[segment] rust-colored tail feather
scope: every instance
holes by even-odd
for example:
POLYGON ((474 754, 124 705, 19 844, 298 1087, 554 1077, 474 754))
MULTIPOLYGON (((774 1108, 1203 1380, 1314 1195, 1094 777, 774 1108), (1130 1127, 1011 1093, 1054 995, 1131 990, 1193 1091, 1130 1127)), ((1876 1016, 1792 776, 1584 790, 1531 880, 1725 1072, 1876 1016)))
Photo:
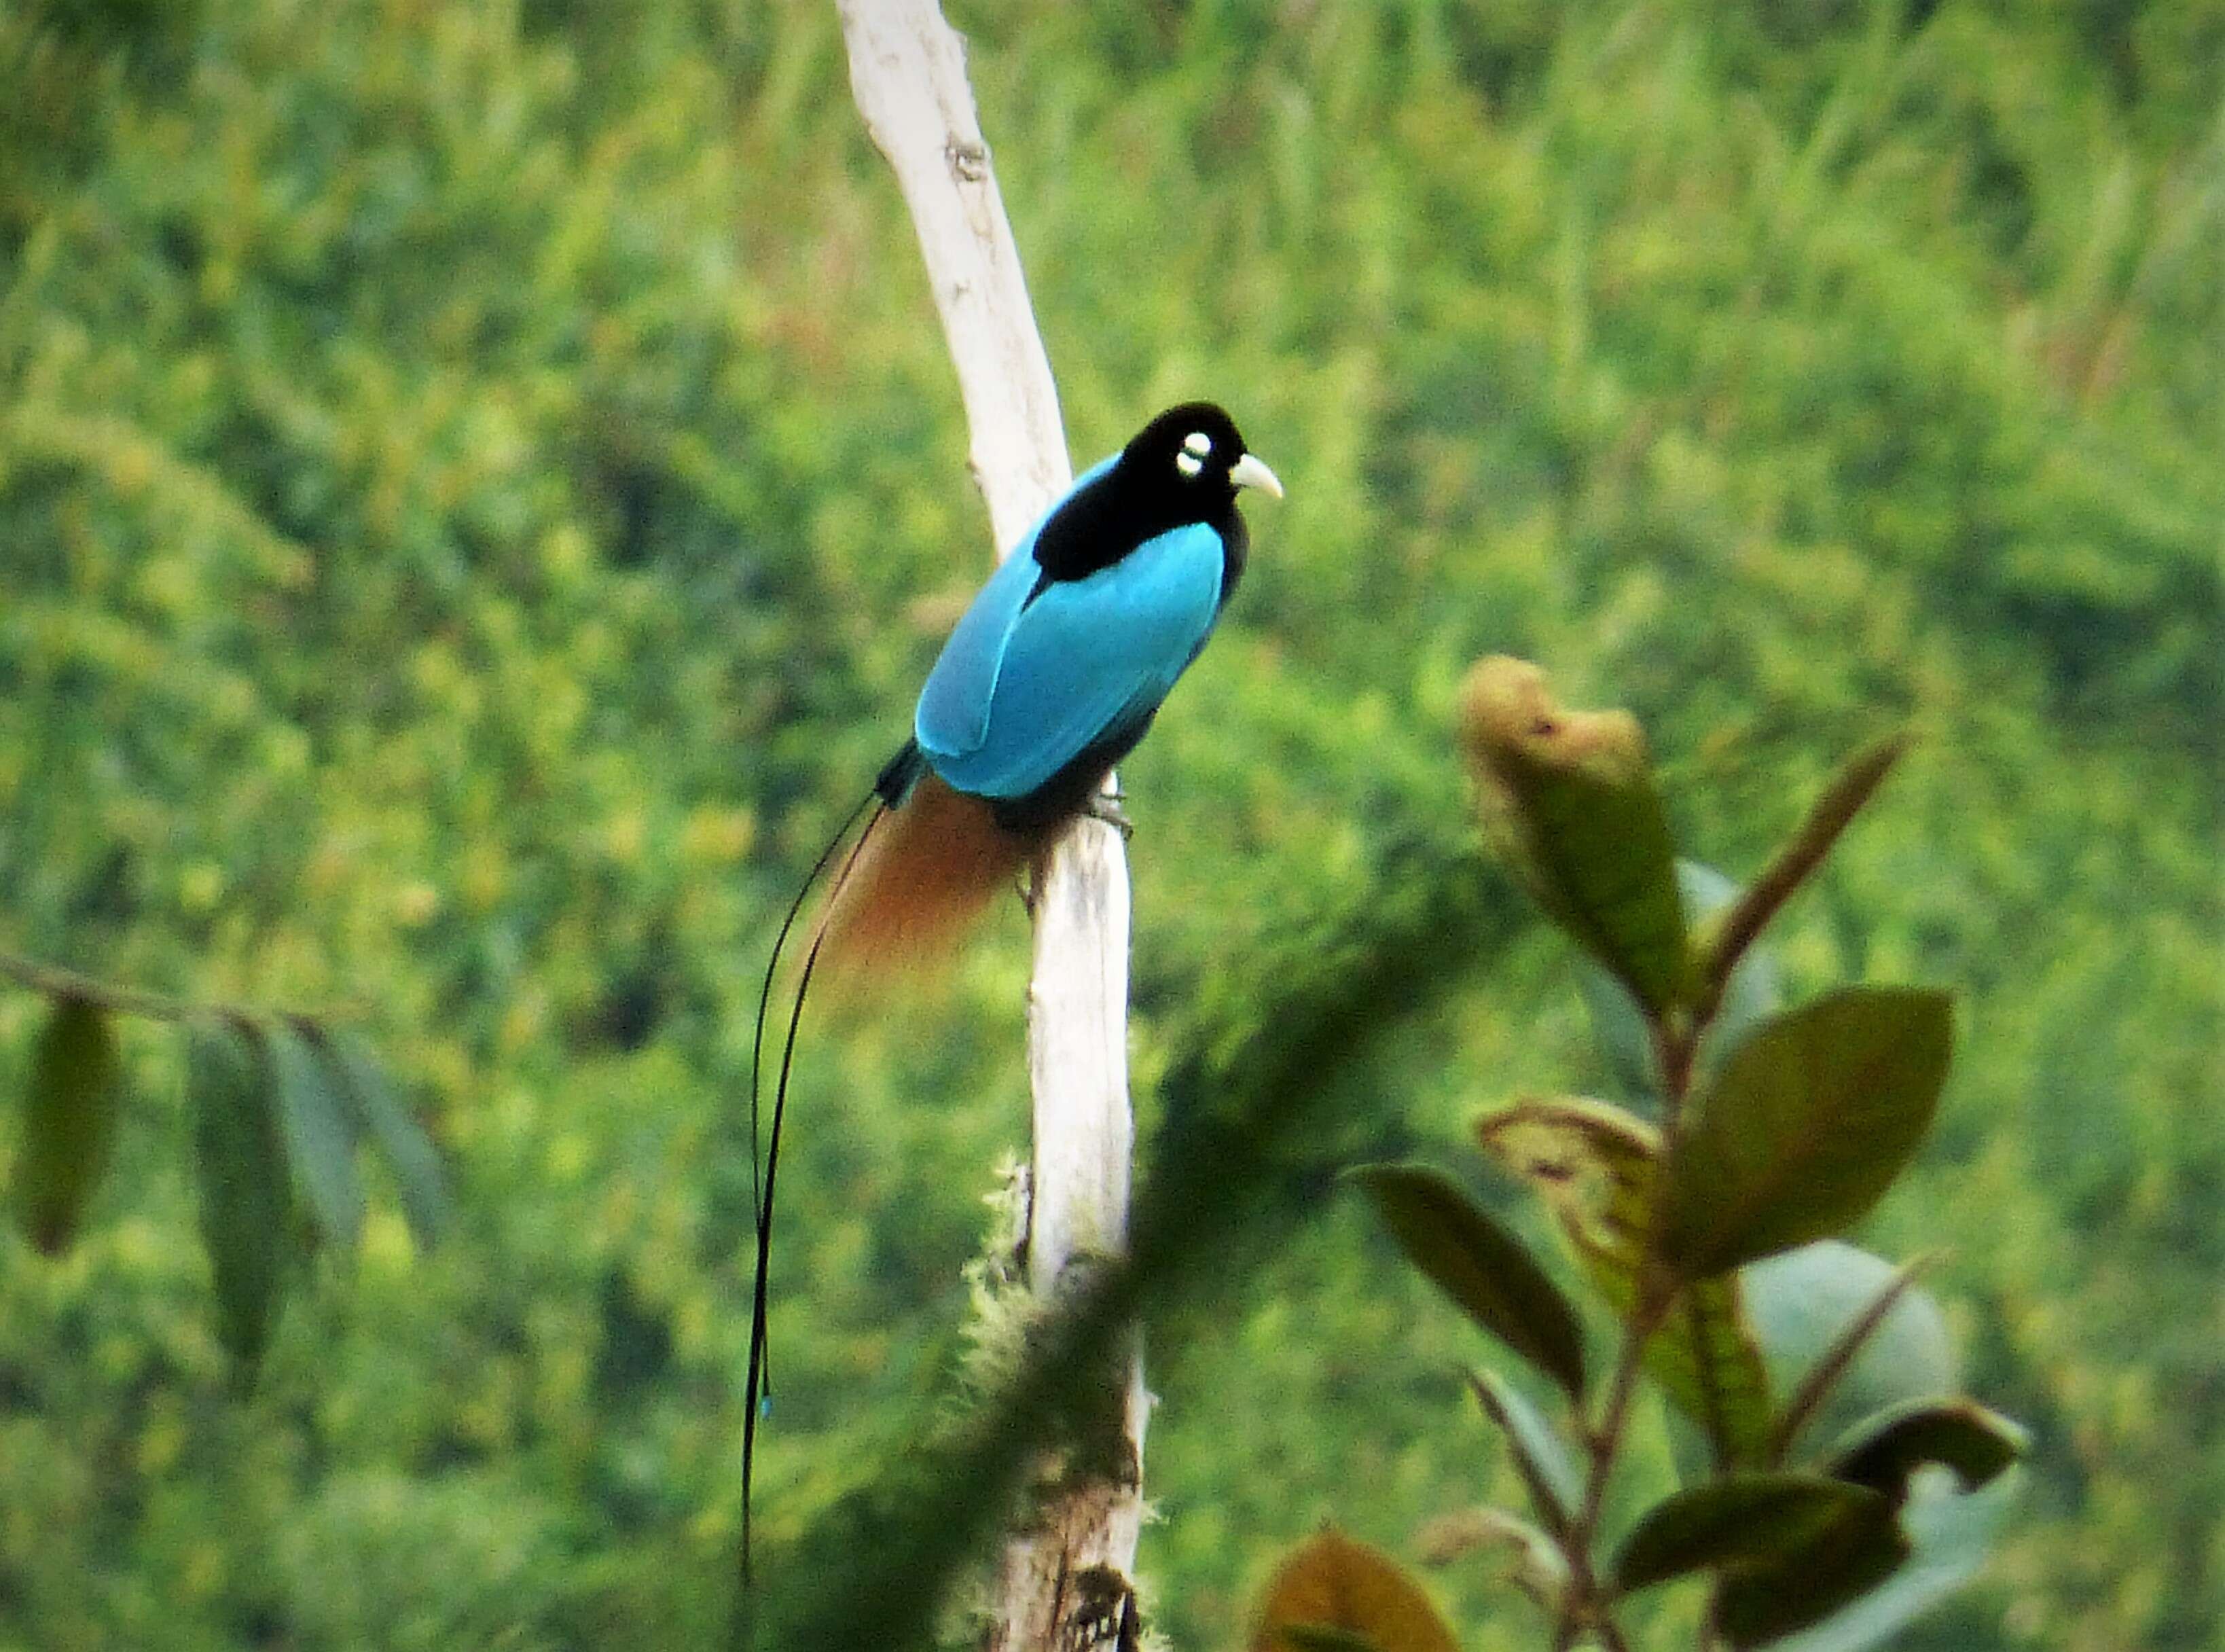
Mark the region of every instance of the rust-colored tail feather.
POLYGON ((1050 830, 1012 832, 998 825, 988 803, 954 791, 919 761, 916 747, 907 746, 828 845, 796 896, 776 940, 760 995, 751 1059, 751 1133, 754 1156, 759 1136, 762 1068, 770 1009, 783 949, 816 882, 863 815, 864 829, 843 859, 797 975, 784 1038, 780 1040, 770 1130, 754 1191, 757 1242, 742 1463, 742 1564, 745 1589, 752 1574, 751 1509, 756 1430, 770 1395, 768 1301, 776 1185, 782 1127, 805 998, 815 979, 840 991, 948 955, 965 928, 1046 844, 1050 830))
POLYGON ((930 772, 922 776, 900 806, 890 808, 878 818, 860 853, 831 896, 824 921, 824 968, 833 986, 919 967, 947 956, 966 929, 1042 848, 1044 833, 1011 831, 998 825, 985 801, 960 793, 930 772))

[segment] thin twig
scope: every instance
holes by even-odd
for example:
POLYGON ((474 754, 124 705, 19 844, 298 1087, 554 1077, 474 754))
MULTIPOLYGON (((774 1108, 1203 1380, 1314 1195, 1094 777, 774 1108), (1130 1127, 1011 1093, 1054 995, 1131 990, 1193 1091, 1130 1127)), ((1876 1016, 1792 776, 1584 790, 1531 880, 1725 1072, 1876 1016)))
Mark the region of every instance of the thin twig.
POLYGON ((225 1001, 206 1001, 184 999, 103 981, 72 969, 9 953, 0 953, 0 974, 29 990, 52 997, 78 999, 117 1013, 173 1022, 219 1020, 243 1023, 280 1018, 296 1022, 314 1022, 342 1018, 350 1012, 336 1007, 314 1010, 281 1010, 225 1001))
MULTIPOLYGON (((1592 1565, 1592 1550, 1647 1344, 1678 1303, 1683 1284, 1665 1266, 1658 1250, 1658 1211, 1657 1208, 1639 1267, 1634 1294, 1610 1384, 1595 1422, 1582 1430, 1588 1461, 1582 1505, 1563 1550, 1572 1579, 1556 1627, 1554 1652, 1569 1652, 1588 1630, 1612 1652, 1628 1652, 1592 1565)), ((1679 1144, 1698 1032, 1705 1020, 1652 1017, 1651 1030, 1662 1083, 1663 1115, 1659 1163, 1664 1172, 1679 1144)), ((1656 1200, 1666 1179, 1665 1172, 1654 1179, 1656 1200)))
POLYGON ((1638 1299, 1628 1319, 1608 1393, 1596 1423, 1583 1432, 1588 1462, 1582 1506, 1565 1542, 1564 1556, 1569 1566, 1571 1585, 1556 1628, 1555 1652, 1568 1652, 1586 1627, 1596 1628, 1610 1647, 1620 1647, 1620 1634, 1605 1611, 1601 1587, 1593 1570, 1591 1554, 1607 1489, 1619 1451, 1645 1346, 1674 1300, 1673 1294, 1661 1291, 1650 1271, 1640 1281, 1638 1299))

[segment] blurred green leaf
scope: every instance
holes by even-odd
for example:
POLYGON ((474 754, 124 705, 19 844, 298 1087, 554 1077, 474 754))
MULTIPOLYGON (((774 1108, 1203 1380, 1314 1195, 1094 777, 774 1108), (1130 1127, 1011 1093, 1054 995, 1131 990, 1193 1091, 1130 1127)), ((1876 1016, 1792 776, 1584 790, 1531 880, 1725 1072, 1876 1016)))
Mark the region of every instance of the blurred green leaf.
POLYGON ((279 1306, 294 1210, 273 1073, 253 1045, 228 1022, 194 1026, 189 1033, 186 1096, 192 1130, 201 1233, 212 1269, 219 1335, 243 1389, 252 1386, 279 1306))
POLYGON ((1566 1536, 1571 1530, 1582 1493, 1582 1479, 1563 1438, 1518 1388, 1493 1370, 1480 1369, 1472 1373, 1469 1380, 1484 1410, 1503 1434, 1540 1522, 1556 1536, 1566 1536))
POLYGON ((1443 1172, 1417 1165, 1382 1165, 1355 1169, 1352 1177, 1365 1188, 1409 1259, 1477 1323, 1550 1376, 1575 1401, 1581 1400, 1586 1382, 1582 1329, 1572 1308, 1522 1243, 1443 1172))
POLYGON ((1610 1572, 1615 1588, 1632 1592, 1700 1570, 1765 1566, 1809 1547, 1822 1535, 1850 1522, 1889 1517, 1889 1502, 1875 1490, 1817 1475, 1764 1473, 1732 1475, 1672 1495, 1651 1508, 1620 1545, 1610 1572))
MULTIPOLYGON (((1626 1099, 1659 1104, 1661 1083, 1648 1022, 1627 988, 1588 957, 1579 957, 1575 967, 1578 988, 1593 1023, 1595 1041, 1620 1093, 1626 1099)), ((1733 970, 1715 1014, 1695 1052, 1694 1078, 1702 1083, 1719 1069, 1722 1052, 1734 1046, 1752 1027, 1780 1007, 1782 995, 1775 956, 1766 946, 1749 946, 1733 970)), ((1696 930, 1739 895, 1738 886, 1716 870, 1687 858, 1676 861, 1677 880, 1689 928, 1696 930)))
POLYGON ((1771 1424, 1770 1460, 1781 1463, 1795 1440, 1828 1402, 1834 1389, 1849 1376, 1865 1348, 1885 1326, 1924 1262, 1919 1259, 1894 1270, 1858 1312, 1841 1326, 1804 1372, 1771 1424))
POLYGON ((1703 932, 1697 947, 1705 1008, 1727 994, 1728 980, 1740 958, 1788 899, 1820 867, 1838 837, 1876 791, 1906 748, 1910 736, 1904 731, 1873 741, 1849 759, 1821 793, 1784 847, 1703 932))
POLYGON ((1578 992, 1591 1019, 1595 1042, 1619 1095, 1625 1100, 1659 1106, 1661 1091, 1660 1074, 1645 1016, 1629 991, 1616 977, 1586 956, 1578 957, 1575 969, 1578 992))
POLYGON ((1471 668, 1461 692, 1461 733, 1491 836, 1545 911, 1650 1010, 1658 1013, 1687 1000, 1696 984, 1674 870, 1674 846, 1639 726, 1626 712, 1570 712, 1552 701, 1538 668, 1526 662, 1493 656, 1471 668))
POLYGON ((312 1033, 311 1045, 327 1066, 358 1134, 375 1142, 395 1177, 404 1213, 420 1245, 435 1242, 453 1215, 446 1169, 422 1128, 402 1106, 379 1064, 359 1038, 349 1032, 312 1033))
POLYGON ((1474 1506, 1438 1516, 1417 1531, 1413 1541, 1417 1554, 1425 1566, 1442 1566, 1478 1552, 1499 1551, 1512 1557, 1506 1573, 1509 1580, 1538 1603, 1550 1608, 1559 1599, 1569 1581, 1569 1568, 1558 1544, 1539 1527, 1496 1507, 1474 1506))
MULTIPOLYGON (((1657 1161, 1658 1140, 1651 1126, 1607 1104, 1585 1099, 1530 1100, 1483 1116, 1476 1126, 1483 1149, 1531 1185, 1554 1214, 1563 1236, 1612 1310, 1620 1316, 1634 1310, 1657 1161)), ((1645 1350, 1645 1369, 1710 1441, 1718 1461, 1730 1465, 1759 1462, 1765 1451, 1770 1415, 1766 1372, 1743 1312, 1738 1280, 1727 1276, 1689 1283, 1645 1350)))
POLYGON ((1643 1369, 1685 1416, 1699 1426, 1710 1444, 1719 1467, 1760 1465, 1765 1458, 1771 1397, 1765 1369, 1746 1318, 1736 1279, 1727 1275, 1684 1285, 1663 1325, 1646 1343, 1643 1369))
POLYGON ((1971 1400, 1917 1403, 1875 1420, 1836 1452, 1828 1471, 1837 1478, 1873 1488, 1898 1504, 1906 1498, 1911 1477, 1924 1465, 1937 1464, 1952 1469, 1965 1493, 1982 1488, 2013 1465, 2028 1448, 2028 1435, 2019 1425, 1971 1400))
POLYGON ((1883 1584, 1908 1557, 1911 1550, 1886 1499, 1870 1492, 1850 1501, 1803 1543, 1784 1551, 1770 1561, 1727 1572, 1716 1588, 1713 1609, 1716 1626, 1731 1645, 1741 1649, 1767 1643, 1819 1622, 1883 1584))
POLYGON ((1899 1517, 1899 1529, 1906 1540, 1907 1555, 1878 1583, 1834 1605, 1829 1615, 1771 1644, 1771 1652, 1862 1652, 1887 1644, 1911 1623, 1977 1577, 2017 1492, 2018 1471, 2013 1470, 1975 1494, 1956 1493, 1945 1471, 1917 1475, 1899 1517))
POLYGON ((1282 1652, 1289 1646, 1341 1649, 1356 1643, 1382 1652, 1459 1652, 1451 1636, 1422 1589, 1390 1558, 1328 1528, 1303 1544, 1283 1561, 1266 1588, 1250 1642, 1252 1652, 1282 1652), (1342 1642, 1317 1638, 1325 1634, 1353 1637, 1342 1642), (1294 1638, 1293 1630, 1316 1637, 1309 1641, 1294 1638))
POLYGON ((305 1039, 288 1024, 271 1020, 257 1026, 276 1086, 280 1123, 293 1182, 324 1242, 352 1254, 360 1237, 365 1200, 353 1159, 353 1133, 347 1109, 332 1075, 305 1039))
POLYGON ((1662 1243, 1668 1258, 1689 1276, 1707 1277, 1785 1248, 1831 1235, 1866 1214, 1912 1156, 1935 1112, 1951 1050, 1951 1006, 1945 994, 1906 988, 1853 988, 1835 992, 1763 1024, 1728 1055, 1720 1076, 1699 1100, 1664 1187, 1662 1243))
MULTIPOLYGON (((1797 1395, 1814 1380, 1819 1367, 1901 1274, 1890 1262, 1842 1242, 1829 1240, 1802 1246, 1746 1267, 1738 1274, 1774 1391, 1797 1395)), ((1918 1286, 1904 1289, 1784 1447, 1796 1450, 1803 1440, 1841 1434, 1876 1414, 1918 1401, 1950 1398, 1957 1384, 1956 1367, 1943 1316, 1931 1295, 1918 1286)))
POLYGON ((17 1215, 25 1236, 41 1253, 54 1255, 68 1248, 111 1155, 122 1100, 117 1042, 106 1013, 85 999, 66 996, 54 1000, 33 1051, 24 1098, 16 1171, 17 1215))

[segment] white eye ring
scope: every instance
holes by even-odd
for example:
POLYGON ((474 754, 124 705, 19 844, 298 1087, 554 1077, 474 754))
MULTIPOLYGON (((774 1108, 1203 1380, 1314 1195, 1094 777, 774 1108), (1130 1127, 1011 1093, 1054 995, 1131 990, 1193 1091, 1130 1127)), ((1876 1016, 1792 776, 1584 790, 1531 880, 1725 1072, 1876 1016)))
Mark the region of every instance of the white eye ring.
POLYGON ((1213 445, 1211 438, 1206 433, 1195 431, 1186 436, 1182 444, 1184 452, 1201 459, 1211 454, 1213 445))
POLYGON ((1195 478, 1203 469, 1203 461, 1186 450, 1175 457, 1176 468, 1186 478, 1195 478))

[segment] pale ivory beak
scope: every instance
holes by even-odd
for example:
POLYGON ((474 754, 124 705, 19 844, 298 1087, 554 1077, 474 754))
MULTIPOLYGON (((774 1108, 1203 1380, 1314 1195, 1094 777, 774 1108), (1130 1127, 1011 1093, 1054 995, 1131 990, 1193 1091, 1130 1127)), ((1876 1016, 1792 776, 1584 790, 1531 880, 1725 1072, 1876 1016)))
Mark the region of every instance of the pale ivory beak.
POLYGON ((1278 499, 1284 498, 1284 489, 1272 470, 1262 461, 1247 452, 1229 470, 1229 480, 1235 487, 1253 486, 1278 499))

